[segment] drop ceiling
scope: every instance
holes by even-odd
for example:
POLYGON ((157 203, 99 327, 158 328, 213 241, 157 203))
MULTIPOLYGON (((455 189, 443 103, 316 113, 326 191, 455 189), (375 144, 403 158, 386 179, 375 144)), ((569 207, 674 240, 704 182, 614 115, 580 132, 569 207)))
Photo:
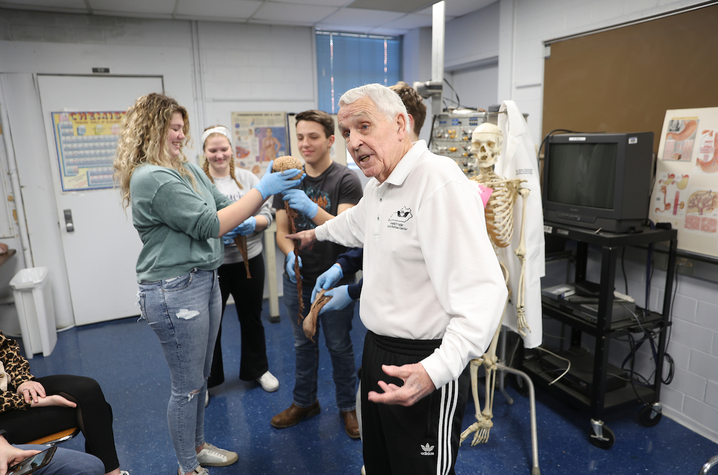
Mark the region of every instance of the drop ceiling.
MULTIPOLYGON (((181 20, 195 20, 278 25, 309 26, 324 30, 383 35, 401 35, 415 28, 432 26, 432 5, 436 0, 197 0, 0 0, 0 9, 12 9, 92 15, 181 20)), ((445 0, 445 21, 450 20, 485 7, 499 0, 445 0)))

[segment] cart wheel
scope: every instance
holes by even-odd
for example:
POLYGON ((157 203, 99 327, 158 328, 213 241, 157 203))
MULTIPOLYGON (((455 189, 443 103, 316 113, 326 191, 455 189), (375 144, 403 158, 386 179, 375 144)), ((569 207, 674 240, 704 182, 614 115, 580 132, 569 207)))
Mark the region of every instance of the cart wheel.
POLYGON ((591 444, 598 448, 606 450, 611 448, 615 442, 615 435, 611 429, 607 426, 603 424, 602 429, 603 439, 599 439, 595 434, 592 429, 589 434, 591 444))
POLYGON ((638 418, 639 424, 645 427, 652 427, 656 425, 661 421, 662 417, 662 413, 653 410, 652 406, 644 406, 639 410, 638 418))
POLYGON ((529 389, 528 385, 524 379, 524 378, 520 376, 515 374, 510 374, 511 379, 510 382, 513 388, 523 397, 528 397, 529 393, 529 389))

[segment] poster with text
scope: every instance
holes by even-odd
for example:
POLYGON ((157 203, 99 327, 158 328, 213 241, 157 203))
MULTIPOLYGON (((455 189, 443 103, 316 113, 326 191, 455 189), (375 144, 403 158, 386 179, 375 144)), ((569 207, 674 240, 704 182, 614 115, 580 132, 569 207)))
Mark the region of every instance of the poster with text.
POLYGON ((259 176, 263 175, 270 161, 280 156, 287 155, 286 112, 231 112, 232 136, 236 159, 235 166, 249 170, 259 176))
POLYGON ((649 209, 649 219, 655 223, 668 222, 678 231, 678 248, 686 251, 718 257, 718 108, 699 108, 695 109, 669 110, 666 113, 660 139, 656 167, 656 176, 649 209))
POLYGON ((81 111, 77 112, 51 112, 62 188, 63 192, 79 191, 113 188, 113 164, 121 122, 126 111, 81 111))

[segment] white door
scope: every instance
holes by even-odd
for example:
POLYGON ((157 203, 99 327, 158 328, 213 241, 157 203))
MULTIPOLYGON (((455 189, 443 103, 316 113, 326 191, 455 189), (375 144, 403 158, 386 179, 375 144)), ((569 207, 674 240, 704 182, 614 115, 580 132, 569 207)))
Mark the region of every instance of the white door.
MULTIPOLYGON (((142 246, 139 237, 132 224, 131 209, 123 210, 119 192, 117 188, 96 189, 74 185, 68 178, 66 157, 60 158, 56 143, 54 113, 126 111, 138 97, 151 92, 163 92, 163 81, 160 77, 62 76, 38 75, 38 82, 43 118, 53 173, 53 181, 75 321, 78 326, 135 315, 140 312, 136 304, 137 289, 135 263, 142 246)), ((92 148, 94 144, 84 143, 76 146, 92 148)), ((93 154, 90 150, 79 153, 93 154)))

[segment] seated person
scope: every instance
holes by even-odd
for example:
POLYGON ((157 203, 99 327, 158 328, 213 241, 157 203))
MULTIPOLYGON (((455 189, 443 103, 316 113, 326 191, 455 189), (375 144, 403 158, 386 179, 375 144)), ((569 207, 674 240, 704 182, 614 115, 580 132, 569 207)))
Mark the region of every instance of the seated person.
POLYGON ((85 451, 96 456, 104 463, 104 473, 108 475, 129 475, 120 471, 112 427, 113 418, 111 406, 105 401, 104 395, 98 383, 90 378, 71 375, 58 375, 36 378, 31 374, 28 361, 20 354, 18 343, 0 333, 0 362, 4 368, 0 380, 0 427, 4 432, 5 437, 11 444, 23 444, 50 434, 78 426, 86 439, 85 451))
MULTIPOLYGON (((105 472, 102 462, 97 458, 91 455, 76 451, 58 448, 49 464, 32 473, 36 475, 100 475, 105 472)), ((5 475, 8 468, 20 462, 25 459, 34 455, 47 448, 46 446, 36 445, 13 446, 8 443, 4 436, 4 431, 0 429, 0 475, 5 475)))

